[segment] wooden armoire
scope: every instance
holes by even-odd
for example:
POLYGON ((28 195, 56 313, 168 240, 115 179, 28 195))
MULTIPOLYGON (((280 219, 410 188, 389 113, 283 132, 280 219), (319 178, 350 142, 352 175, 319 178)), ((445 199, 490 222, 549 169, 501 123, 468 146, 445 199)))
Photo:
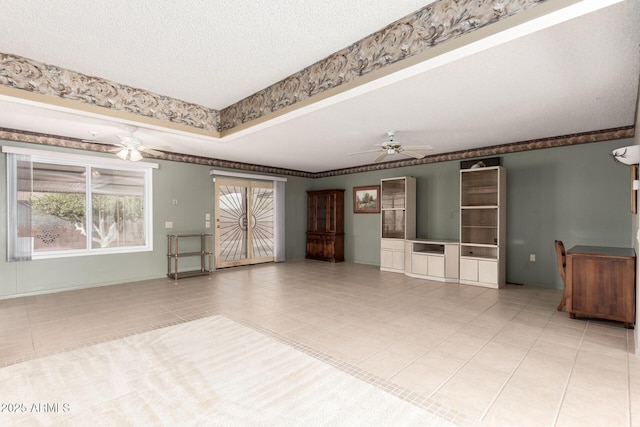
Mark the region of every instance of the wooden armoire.
POLYGON ((344 189, 331 189, 326 190, 307 191, 308 197, 306 242, 306 258, 336 262, 344 261, 344 189))

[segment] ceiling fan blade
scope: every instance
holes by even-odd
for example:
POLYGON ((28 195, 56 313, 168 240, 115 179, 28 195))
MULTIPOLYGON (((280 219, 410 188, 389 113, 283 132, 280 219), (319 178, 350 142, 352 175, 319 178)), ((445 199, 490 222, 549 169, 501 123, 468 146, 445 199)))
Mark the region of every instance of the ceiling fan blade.
POLYGON ((425 157, 425 154, 402 150, 400 153, 401 154, 412 157, 417 159, 421 159, 425 157))
POLYGON ((132 135, 137 132, 140 128, 134 125, 128 124, 124 124, 124 123, 117 126, 119 127, 126 132, 127 135, 132 135))
POLYGON ((81 141, 83 142, 99 144, 110 145, 118 146, 119 144, 120 143, 114 140, 115 141, 113 141, 97 139, 82 139, 81 141))
POLYGON ((164 153, 160 151, 147 147, 139 147, 138 150, 155 156, 160 156, 164 155, 164 153))
POLYGON ((145 145, 144 147, 149 149, 167 152, 173 152, 173 151, 172 147, 164 145, 162 146, 149 145, 145 145))
POLYGON ((114 146, 113 148, 109 148, 108 151, 108 152, 115 153, 120 151, 124 148, 125 148, 124 146, 117 144, 113 144, 114 146))
POLYGON ((429 145, 416 145, 412 146, 403 146, 403 149, 408 150, 424 150, 428 151, 429 150, 433 150, 433 147, 429 145))
POLYGON ((348 153, 348 155, 365 154, 365 153, 380 152, 380 149, 377 149, 373 150, 369 150, 356 152, 350 153, 348 153))
POLYGON ((374 161, 374 162, 378 162, 383 160, 388 154, 386 151, 383 151, 374 161))

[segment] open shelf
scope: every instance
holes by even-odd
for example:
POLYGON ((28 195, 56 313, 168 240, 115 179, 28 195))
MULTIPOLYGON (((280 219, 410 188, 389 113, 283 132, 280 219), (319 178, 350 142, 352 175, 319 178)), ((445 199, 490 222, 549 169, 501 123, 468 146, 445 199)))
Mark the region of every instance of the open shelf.
POLYGON ((460 254, 461 257, 472 258, 495 260, 497 259, 498 249, 497 247, 493 247, 467 246, 461 245, 460 254))
POLYGON ((414 253, 434 255, 440 255, 444 256, 445 250, 445 245, 441 244, 420 243, 412 242, 412 252, 414 253))
POLYGON ((212 272, 212 261, 213 257, 212 248, 212 242, 213 234, 173 234, 167 235, 167 257, 168 263, 167 272, 167 276, 175 280, 183 278, 207 275, 212 272), (179 271, 179 259, 188 257, 200 257, 200 269, 196 270, 183 271, 179 271), (187 250, 179 249, 182 242, 183 248, 187 246, 187 250), (197 242, 194 238, 198 238, 197 242))
POLYGON ((461 243, 468 243, 488 245, 497 245, 499 233, 498 220, 498 213, 497 209, 489 210, 471 210, 463 209, 461 213, 461 243))
POLYGON ((200 276, 207 275, 211 272, 206 270, 205 271, 199 270, 194 270, 192 271, 185 271, 176 273, 172 273, 169 277, 175 280, 181 279, 184 278, 200 276))

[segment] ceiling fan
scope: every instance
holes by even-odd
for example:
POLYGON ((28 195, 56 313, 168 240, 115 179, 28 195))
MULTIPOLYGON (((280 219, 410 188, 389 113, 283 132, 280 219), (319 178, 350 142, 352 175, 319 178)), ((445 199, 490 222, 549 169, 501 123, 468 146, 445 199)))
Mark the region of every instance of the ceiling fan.
POLYGON ((394 140, 395 132, 391 130, 387 132, 388 140, 380 144, 374 144, 378 147, 377 149, 351 153, 349 155, 361 154, 368 153, 377 152, 381 153, 374 159, 374 162, 379 162, 385 159, 389 155, 399 154, 419 159, 424 158, 426 154, 415 152, 418 151, 428 151, 433 149, 433 147, 428 145, 402 146, 400 142, 394 140))
MULTIPOLYGON (((128 132, 124 134, 116 134, 118 141, 114 142, 99 139, 83 140, 85 142, 114 145, 116 148, 108 151, 114 152, 117 157, 123 160, 134 161, 138 161, 143 158, 142 153, 145 153, 157 156, 162 155, 162 151, 166 152, 170 152, 173 150, 168 146, 154 147, 145 145, 140 137, 135 135, 139 129, 134 127, 127 127, 128 132)), ((97 132, 90 132, 93 137, 97 136, 97 132)))

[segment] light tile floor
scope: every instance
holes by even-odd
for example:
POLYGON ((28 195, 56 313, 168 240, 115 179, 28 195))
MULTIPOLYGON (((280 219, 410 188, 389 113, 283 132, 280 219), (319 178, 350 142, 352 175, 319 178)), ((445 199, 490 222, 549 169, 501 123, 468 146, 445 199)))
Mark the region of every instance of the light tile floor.
POLYGON ((224 314, 330 358, 392 384, 466 416, 464 423, 491 426, 640 426, 640 357, 634 356, 633 330, 625 330, 620 323, 599 320, 569 319, 567 313, 555 311, 561 295, 559 290, 530 286, 507 286, 500 290, 426 281, 380 271, 377 267, 347 263, 334 264, 317 261, 301 260, 216 271, 209 276, 179 280, 163 279, 19 298, 0 300, 0 366, 214 314, 224 314))

